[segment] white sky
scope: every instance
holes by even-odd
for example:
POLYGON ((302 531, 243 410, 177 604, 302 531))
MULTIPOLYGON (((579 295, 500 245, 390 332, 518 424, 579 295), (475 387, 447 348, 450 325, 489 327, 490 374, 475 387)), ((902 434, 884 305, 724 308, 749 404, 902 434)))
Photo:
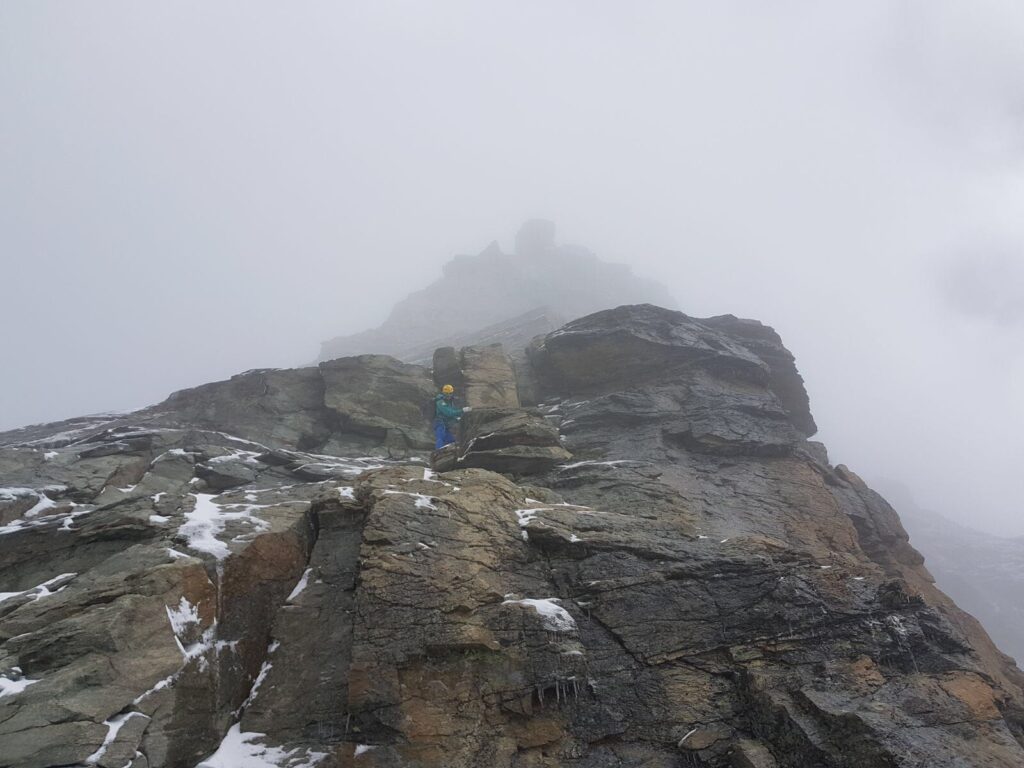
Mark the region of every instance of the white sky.
POLYGON ((144 406, 175 390, 255 367, 295 365, 315 358, 320 340, 379 324, 395 300, 433 280, 451 254, 478 251, 496 237, 507 247, 521 220, 538 215, 558 221, 559 235, 666 283, 690 315, 731 312, 772 323, 798 358, 830 456, 869 477, 899 477, 921 502, 976 527, 1024 535, 1024 169, 1024 6, 1017 0, 826 3, 650 2, 179 2, 171 4, 8 0, 0 5, 0 362, 0 429, 94 411, 144 406))

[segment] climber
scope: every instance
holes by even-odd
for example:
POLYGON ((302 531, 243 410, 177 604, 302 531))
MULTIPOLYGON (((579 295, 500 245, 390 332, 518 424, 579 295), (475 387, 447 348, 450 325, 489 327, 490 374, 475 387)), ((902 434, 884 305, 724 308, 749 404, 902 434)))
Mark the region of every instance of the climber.
POLYGON ((436 440, 435 449, 439 450, 445 446, 457 442, 452 430, 456 423, 457 424, 463 413, 470 410, 468 407, 460 408, 454 404, 454 387, 450 384, 445 384, 440 392, 435 398, 434 404, 435 416, 434 427, 436 440))

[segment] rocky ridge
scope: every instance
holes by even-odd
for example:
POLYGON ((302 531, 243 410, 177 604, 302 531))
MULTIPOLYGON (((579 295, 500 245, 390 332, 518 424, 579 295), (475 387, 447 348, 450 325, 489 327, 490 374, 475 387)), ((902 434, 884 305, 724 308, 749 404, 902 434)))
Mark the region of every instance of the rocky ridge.
POLYGON ((307 369, 252 372, 183 392, 140 412, 31 427, 0 437, 0 766, 101 766, 105 768, 284 766, 578 768, 709 766, 739 767, 1018 766, 1024 763, 1024 676, 971 618, 937 590, 893 509, 849 469, 829 464, 792 357, 769 327, 727 316, 701 320, 647 304, 590 314, 538 339, 512 361, 497 346, 437 350, 433 370, 381 356, 344 357, 307 369), (426 407, 435 377, 455 377, 472 404, 456 449, 431 458, 426 407))
POLYGON ((397 303, 381 327, 323 342, 319 360, 369 353, 384 353, 408 362, 429 364, 435 348, 443 346, 460 347, 500 343, 516 358, 533 337, 556 330, 569 320, 624 303, 648 302, 671 307, 675 302, 662 284, 633 275, 628 266, 605 262, 583 247, 556 243, 554 222, 542 220, 526 221, 517 234, 513 253, 504 253, 495 241, 475 256, 457 256, 444 266, 441 278, 397 303))
POLYGON ((1024 658, 1024 606, 1020 599, 1024 584, 1024 537, 1000 537, 975 530, 959 524, 937 513, 921 508, 909 491, 898 485, 885 491, 887 498, 893 499, 900 511, 900 516, 916 545, 927 558, 928 566, 942 590, 980 620, 1001 649, 1018 659, 1024 658))

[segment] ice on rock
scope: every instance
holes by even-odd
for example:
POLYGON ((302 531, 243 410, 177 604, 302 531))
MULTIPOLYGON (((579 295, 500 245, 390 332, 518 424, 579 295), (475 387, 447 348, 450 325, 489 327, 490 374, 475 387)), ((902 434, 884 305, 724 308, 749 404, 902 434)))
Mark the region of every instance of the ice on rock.
POLYGON ((573 632, 577 630, 576 622, 568 612, 558 604, 558 598, 547 598, 543 599, 507 599, 503 601, 502 605, 522 605, 533 609, 541 616, 543 627, 549 631, 556 632, 573 632))

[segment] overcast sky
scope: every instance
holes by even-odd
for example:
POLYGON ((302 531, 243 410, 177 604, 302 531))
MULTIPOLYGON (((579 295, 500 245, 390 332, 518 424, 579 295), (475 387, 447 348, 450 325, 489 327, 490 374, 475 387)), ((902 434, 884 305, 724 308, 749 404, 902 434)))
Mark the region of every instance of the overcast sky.
POLYGON ((687 313, 750 315, 775 326, 798 358, 830 456, 867 476, 900 478, 922 503, 982 529, 1024 535, 1024 45, 1024 5, 1019 0, 960 2, 482 2, 62 2, 8 0, 0 5, 0 252, 3 292, 0 338, 0 429, 103 410, 142 407, 175 390, 255 367, 296 365, 315 358, 320 340, 379 324, 396 300, 434 279, 451 254, 477 252, 495 237, 507 247, 521 220, 539 215, 558 221, 559 235, 666 283, 687 313))

